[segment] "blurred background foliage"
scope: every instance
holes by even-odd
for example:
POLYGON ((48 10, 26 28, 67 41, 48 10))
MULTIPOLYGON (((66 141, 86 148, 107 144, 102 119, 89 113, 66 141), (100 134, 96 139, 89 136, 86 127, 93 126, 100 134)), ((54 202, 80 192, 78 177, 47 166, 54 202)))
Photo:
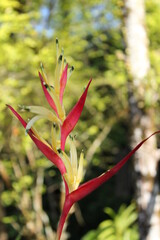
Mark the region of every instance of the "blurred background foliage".
POLYGON ((136 205, 132 203, 130 206, 126 207, 125 205, 121 205, 117 213, 111 208, 108 207, 104 209, 105 213, 109 215, 111 219, 108 219, 100 223, 100 224, 96 230, 89 231, 87 235, 82 239, 84 240, 95 240, 93 239, 102 240, 106 239, 113 240, 117 240, 115 239, 123 240, 128 239, 133 240, 137 240, 138 238, 138 233, 137 228, 135 224, 136 219, 137 221, 137 216, 135 206, 136 205))
MULTIPOLYGON (((92 0, 87 1, 81 0, 6 0, 0 2, 0 79, 1 83, 0 92, 0 218, 0 231, 5 239, 53 239, 60 213, 60 194, 61 178, 55 167, 38 151, 29 138, 25 136, 25 132, 16 119, 12 117, 6 108, 5 104, 10 104, 18 109, 18 104, 31 105, 46 105, 38 76, 39 65, 42 61, 48 76, 51 81, 54 77, 55 60, 56 54, 55 40, 57 36, 64 50, 69 66, 73 65, 75 69, 65 91, 65 106, 68 112, 75 103, 91 76, 93 80, 82 116, 75 130, 78 152, 84 150, 86 158, 86 173, 84 181, 94 177, 110 168, 124 156, 129 151, 129 130, 127 90, 127 76, 125 62, 125 55, 123 7, 123 0, 110 0, 106 1, 92 0)), ((104 235, 111 239, 138 239, 138 233, 136 225, 136 207, 131 202, 134 198, 134 186, 132 180, 134 174, 132 170, 132 162, 123 168, 120 173, 90 196, 79 202, 70 218, 63 239, 82 239, 86 240, 95 239, 105 239, 104 235), (121 225, 129 219, 131 220, 125 225, 121 225), (125 203, 127 207, 120 206, 125 203)), ((160 60, 160 31, 159 26, 160 2, 156 0, 146 0, 146 22, 150 45, 149 53, 151 62, 150 76, 156 78, 156 89, 160 81, 160 70, 159 66, 160 60)), ((50 125, 42 120, 36 125, 45 137, 49 139, 50 125)), ((159 118, 159 99, 156 103, 157 119, 159 118)), ((26 120, 29 116, 22 113, 26 120)))

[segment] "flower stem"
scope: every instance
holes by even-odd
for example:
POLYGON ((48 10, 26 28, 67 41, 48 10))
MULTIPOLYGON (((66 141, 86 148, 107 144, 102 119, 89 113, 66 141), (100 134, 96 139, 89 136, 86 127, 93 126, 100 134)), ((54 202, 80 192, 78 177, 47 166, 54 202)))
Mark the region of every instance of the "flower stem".
POLYGON ((67 195, 65 200, 63 208, 60 219, 57 230, 56 240, 60 240, 63 228, 65 222, 69 212, 73 204, 73 203, 70 198, 70 195, 67 195))

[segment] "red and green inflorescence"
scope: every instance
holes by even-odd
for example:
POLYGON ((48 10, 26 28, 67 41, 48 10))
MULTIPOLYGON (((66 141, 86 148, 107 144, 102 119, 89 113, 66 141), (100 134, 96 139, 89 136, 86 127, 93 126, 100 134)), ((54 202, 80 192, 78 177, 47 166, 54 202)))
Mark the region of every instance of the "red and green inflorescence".
POLYGON ((83 164, 84 156, 83 151, 80 155, 79 161, 78 162, 77 152, 74 138, 70 135, 76 125, 81 115, 92 79, 89 81, 87 86, 78 101, 68 114, 66 115, 63 103, 63 96, 67 81, 70 77, 74 67, 69 68, 64 56, 63 51, 59 54, 58 40, 56 38, 57 53, 55 73, 54 84, 49 82, 42 65, 41 68, 41 72, 39 72, 39 77, 44 94, 47 101, 50 106, 50 110, 41 106, 21 106, 22 109, 37 114, 27 123, 14 108, 7 104, 8 107, 21 123, 32 140, 39 149, 60 171, 65 187, 65 199, 63 208, 57 230, 57 235, 56 239, 60 240, 64 224, 68 214, 73 204, 80 200, 92 192, 104 183, 120 170, 122 167, 128 160, 142 145, 146 141, 152 136, 160 132, 160 131, 155 132, 141 142, 116 165, 111 169, 99 176, 87 182, 80 184, 83 178, 83 164), (43 138, 38 133, 33 125, 37 121, 44 118, 51 122, 52 122, 51 137, 51 142, 50 144, 43 138), (65 151, 65 146, 67 140, 70 148, 70 157, 65 151), (59 128, 60 134, 56 133, 59 128))

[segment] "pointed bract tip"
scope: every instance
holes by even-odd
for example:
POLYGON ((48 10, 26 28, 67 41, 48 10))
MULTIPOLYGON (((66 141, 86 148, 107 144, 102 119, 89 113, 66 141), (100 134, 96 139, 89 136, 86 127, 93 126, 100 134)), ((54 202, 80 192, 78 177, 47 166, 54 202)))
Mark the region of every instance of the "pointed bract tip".
POLYGON ((6 105, 7 109, 8 107, 12 112, 13 109, 11 105, 7 104, 6 105))
POLYGON ((89 81, 88 86, 88 88, 91 83, 92 81, 92 77, 89 81))
POLYGON ((10 109, 11 111, 12 109, 12 107, 8 104, 6 104, 6 107, 10 109))
POLYGON ((44 81, 40 72, 41 71, 38 71, 39 77, 44 81))

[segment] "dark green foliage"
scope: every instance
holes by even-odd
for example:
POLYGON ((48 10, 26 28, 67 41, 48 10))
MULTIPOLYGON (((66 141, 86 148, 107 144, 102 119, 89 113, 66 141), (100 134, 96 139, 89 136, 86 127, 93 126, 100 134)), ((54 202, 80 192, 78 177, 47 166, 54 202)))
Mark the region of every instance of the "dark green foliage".
POLYGON ((106 239, 109 240, 117 240, 115 239, 123 240, 128 239, 132 240, 136 240, 140 239, 138 238, 137 225, 136 226, 135 222, 137 219, 137 215, 135 207, 135 203, 134 205, 133 203, 127 207, 123 204, 119 209, 117 213, 111 208, 107 207, 106 209, 105 207, 105 212, 110 218, 100 223, 100 224, 96 230, 89 231, 86 236, 81 239, 83 240, 95 240, 93 239, 102 240, 106 239))

